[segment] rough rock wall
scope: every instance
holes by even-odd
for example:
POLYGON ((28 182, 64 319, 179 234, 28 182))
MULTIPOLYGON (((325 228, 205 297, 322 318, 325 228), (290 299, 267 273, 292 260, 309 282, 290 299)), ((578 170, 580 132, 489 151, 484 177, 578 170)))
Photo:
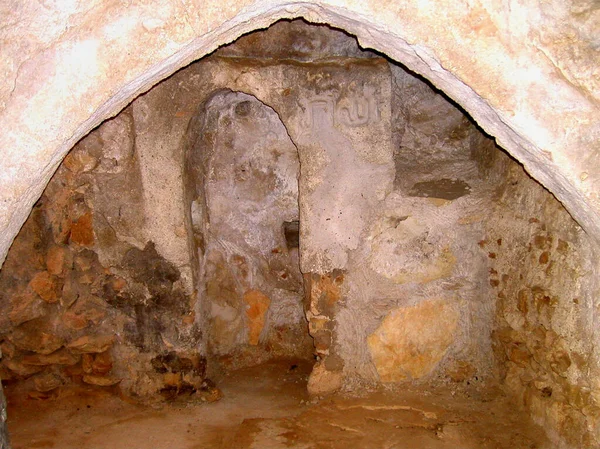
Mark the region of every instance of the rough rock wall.
MULTIPOLYGON (((234 273, 240 270, 232 256, 245 252, 231 244, 225 261, 218 261, 215 243, 222 239, 243 247, 261 235, 255 225, 242 242, 234 234, 218 237, 219 232, 242 218, 232 214, 222 201, 210 200, 210 187, 225 182, 226 175, 242 161, 219 162, 218 157, 211 168, 208 160, 185 159, 181 149, 195 146, 195 139, 188 134, 202 134, 204 150, 213 148, 241 153, 242 146, 247 150, 256 130, 243 137, 229 131, 207 129, 201 133, 202 123, 186 125, 197 120, 199 108, 212 96, 224 89, 250 94, 276 111, 295 145, 301 160, 300 187, 300 244, 304 271, 327 272, 333 265, 324 261, 344 257, 344 249, 358 246, 361 232, 378 199, 382 198, 385 188, 372 186, 356 181, 384 174, 383 182, 391 189, 394 173, 392 157, 390 118, 390 72, 386 61, 359 50, 354 40, 345 34, 322 27, 316 29, 296 23, 277 25, 261 36, 259 44, 250 36, 179 73, 133 103, 133 111, 143 124, 143 142, 138 138, 136 143, 154 164, 162 168, 160 188, 151 186, 156 215, 164 218, 146 223, 147 232, 156 237, 157 248, 171 260, 196 260, 198 268, 193 270, 198 291, 224 303, 225 290, 235 291, 234 296, 242 296, 253 284, 234 273), (193 184, 182 167, 205 167, 191 177, 201 181, 204 191, 193 184), (274 59, 273 48, 282 53, 282 46, 288 50, 285 60, 274 59), (190 232, 188 241, 182 233, 173 233, 173 228, 180 230, 184 221, 190 232), (206 215, 210 230, 205 229, 193 215, 206 215), (322 179, 322 171, 327 171, 330 182, 316 191, 322 179), (219 224, 229 213, 227 225, 211 225, 211 212, 219 224), (246 47, 252 49, 253 58, 243 57, 246 47), (353 132, 348 136, 337 130, 334 125, 353 132), (160 195, 158 190, 169 191, 170 195, 160 195), (226 270, 232 273, 218 279, 226 270), (238 149, 231 147, 237 138, 238 149), (306 37, 314 33, 312 42, 306 37), (180 186, 187 185, 187 194, 180 186)), ((208 327, 221 330, 211 344, 218 354, 238 343, 247 341, 252 320, 242 315, 239 300, 235 311, 203 306, 201 320, 205 319, 208 327), (222 321, 223 312, 227 316, 228 326, 211 323, 211 316, 222 321)), ((276 303, 270 295, 261 296, 264 316, 276 316, 276 303)), ((263 264, 265 257, 246 260, 251 272, 267 274, 265 270, 253 266, 263 264)), ((250 195, 260 191, 260 185, 244 193, 253 209, 257 207, 250 195)), ((265 133, 262 144, 268 147, 269 133, 265 133)))
MULTIPOLYGON (((510 181, 503 195, 510 206, 491 216, 490 199, 498 199, 495 188, 501 181, 490 163, 491 144, 474 132, 473 126, 432 92, 372 55, 367 57, 340 43, 340 57, 325 61, 307 57, 304 48, 326 50, 301 34, 304 43, 297 43, 295 61, 275 62, 262 53, 246 59, 238 53, 216 55, 179 73, 139 99, 127 112, 89 136, 64 164, 23 231, 31 236, 15 243, 1 275, 8 294, 4 296, 6 341, 4 365, 42 371, 36 391, 64 382, 72 372, 60 363, 75 361, 73 378, 119 379, 141 393, 148 384, 170 395, 191 388, 185 377, 202 371, 202 359, 195 353, 177 356, 172 344, 184 328, 184 350, 189 346, 205 354, 197 325, 202 306, 196 300, 189 231, 192 227, 185 206, 183 185, 184 137, 199 105, 214 91, 223 88, 250 93, 277 111, 303 157, 335 150, 346 152, 357 149, 333 142, 332 148, 309 148, 311 126, 325 124, 335 133, 373 119, 371 102, 363 102, 369 83, 341 92, 340 80, 351 86, 356 72, 389 80, 391 109, 376 103, 376 109, 391 127, 393 147, 373 145, 383 156, 383 202, 370 204, 368 225, 358 232, 359 244, 348 253, 346 268, 322 267, 309 274, 308 303, 326 311, 325 319, 312 321, 311 331, 324 360, 320 374, 334 385, 340 380, 330 372, 389 381, 443 377, 461 382, 489 370, 489 335, 495 298, 485 294, 485 287, 506 290, 501 294, 494 337, 500 360, 508 359, 507 386, 524 396, 533 413, 576 446, 592 440, 594 422, 595 334, 593 327, 593 276, 563 276, 580 265, 593 274, 591 244, 576 228, 556 204, 540 210, 549 195, 521 174, 518 183, 532 183, 521 191, 510 181), (148 377, 138 384, 119 374, 117 346, 97 355, 74 348, 40 355, 21 342, 21 349, 12 343, 28 326, 44 330, 38 344, 73 343, 75 335, 85 336, 100 332, 111 319, 120 335, 131 335, 119 349, 126 352, 122 359, 141 353, 148 377), (531 217, 560 236, 544 243, 531 235, 531 217), (62 282, 79 292, 73 305, 55 299, 62 282), (567 291, 582 291, 574 306, 552 307, 567 291), (63 321, 72 313, 85 329, 65 330, 63 321), (52 273, 47 263, 63 257, 66 269, 52 273), (69 164, 79 164, 83 184, 69 176, 69 164), (531 268, 518 264, 524 256, 535 258, 531 268), (105 307, 114 293, 121 305, 105 307), (164 302, 166 296, 183 299, 170 305, 164 302), (144 347, 153 347, 156 355, 145 353, 144 347), (549 347, 528 345, 543 340, 549 347), (508 245, 506 239, 513 239, 520 244, 508 245), (161 329, 144 333, 157 324, 161 329), (572 422, 578 431, 567 431, 572 422), (70 309, 81 301, 81 309, 70 309), (404 356, 414 350, 417 357, 404 356), (30 268, 19 265, 26 259, 30 268)), ((307 172, 307 190, 317 178, 307 172)), ((354 130, 353 144, 366 137, 354 130)), ((327 217, 314 213, 316 223, 327 217)), ((251 42, 247 48, 262 48, 251 42)))
MULTIPOLYGON (((299 78, 314 86, 313 75, 320 80, 322 66, 311 67, 312 72, 294 64, 267 64, 233 57, 202 62, 135 101, 130 108, 89 135, 70 154, 56 174, 13 248, 2 274, 6 287, 3 300, 9 313, 4 318, 5 354, 5 378, 29 379, 25 384, 42 396, 73 379, 102 385, 118 383, 126 392, 149 396, 159 390, 167 396, 197 388, 204 375, 207 339, 202 328, 206 303, 197 302, 197 293, 210 290, 192 269, 196 248, 192 243, 195 223, 191 220, 183 189, 186 172, 184 149, 190 121, 214 91, 227 87, 261 93, 265 87, 263 80, 269 77, 281 86, 292 86, 299 78), (102 345, 86 348, 84 357, 64 346, 79 338, 87 339, 98 336, 102 345), (44 357, 31 369, 30 357, 42 352, 44 357), (240 66, 249 71, 248 79, 237 80, 240 66), (96 357, 104 363, 98 370, 92 366, 96 357), (35 342, 13 344, 17 337, 35 342), (46 335, 52 345, 46 348, 46 335), (47 268, 55 262, 61 267, 47 268)), ((298 218, 297 199, 285 193, 264 216, 272 221, 269 233, 277 229, 266 267, 261 266, 263 277, 279 277, 271 286, 268 311, 261 309, 266 297, 253 288, 265 286, 260 280, 249 282, 238 312, 247 306, 259 312, 257 317, 246 316, 240 334, 224 329, 220 337, 261 339, 257 323, 277 317, 294 322, 293 338, 286 340, 279 331, 277 319, 273 319, 274 326, 264 326, 276 334, 265 347, 276 345, 306 348, 309 341, 299 316, 300 285, 297 249, 288 249, 281 228, 283 221, 293 222, 298 218), (281 199, 295 207, 282 208, 281 199), (286 246, 285 254, 272 251, 286 246)), ((227 224, 227 208, 218 187, 229 164, 218 159, 206 163, 211 171, 201 188, 211 197, 206 211, 215 217, 214 229, 217 237, 227 224)), ((323 46, 340 47, 340 52, 361 54, 352 38, 321 27, 323 46)), ((276 159, 296 151, 280 123, 276 135, 288 142, 272 156, 276 159)), ((257 196, 255 209, 244 216, 248 240, 257 239, 250 222, 263 205, 257 196)), ((297 160, 290 171, 278 175, 289 184, 283 190, 297 189, 297 160)), ((288 30, 290 45, 310 54, 296 35, 288 30)), ((332 70, 348 72, 347 63, 361 65, 351 58, 334 64, 332 70)), ((238 150, 247 149, 248 136, 240 135, 238 150)), ((263 242, 254 242, 254 251, 264 252, 263 242)), ((218 283, 218 273, 210 273, 212 284, 218 283)), ((210 241, 213 260, 217 239, 210 241)), ((216 337, 214 347, 228 343, 216 337)), ((231 202, 229 212, 241 212, 231 202)), ((245 196, 252 196, 252 189, 243 189, 245 196)), ((273 90, 270 97, 278 97, 280 91, 273 90)), ((243 166, 234 175, 243 177, 243 166)), ((266 179, 265 191, 273 187, 266 179)), ((256 267, 250 267, 250 274, 256 275, 256 267)), ((265 137, 258 131, 256 141, 265 137)), ((251 182, 257 193, 259 183, 251 182)), ((263 169, 272 169, 265 160, 263 169)), ((259 102, 250 97, 251 105, 259 102)))
POLYGON ((432 88, 400 67, 391 65, 392 99, 393 172, 389 190, 378 203, 357 249, 351 253, 345 277, 344 297, 336 316, 338 351, 346 361, 345 373, 347 377, 388 382, 416 381, 421 382, 451 381, 455 382, 494 381, 489 336, 492 320, 493 303, 482 297, 485 290, 483 260, 476 245, 484 231, 484 222, 497 178, 490 175, 482 161, 497 149, 460 111, 432 88))
POLYGON ((506 182, 497 193, 497 205, 487 224, 486 238, 480 242, 481 252, 487 256, 491 294, 498 299, 493 337, 494 349, 501 368, 501 376, 507 390, 516 397, 518 403, 529 410, 535 421, 545 428, 558 447, 598 447, 600 442, 598 382, 600 378, 599 355, 597 346, 598 284, 595 265, 596 256, 589 238, 553 196, 525 174, 519 166, 500 161, 497 170, 507 170, 506 182))
MULTIPOLYGON (((310 386, 313 392, 324 392, 329 388, 340 388, 345 378, 393 381, 416 379, 428 381, 437 376, 462 382, 491 373, 491 354, 489 338, 494 303, 482 300, 486 277, 477 244, 483 237, 483 226, 496 178, 490 174, 485 161, 490 151, 498 151, 461 112, 430 87, 398 67, 348 46, 349 37, 334 32, 307 51, 306 29, 283 26, 251 36, 180 73, 139 100, 153 115, 150 142, 160 140, 163 153, 176 154, 177 137, 167 148, 163 133, 184 133, 178 119, 194 116, 197 107, 210 93, 223 88, 250 93, 276 110, 298 150, 301 164, 300 185, 301 266, 305 276, 310 329, 320 361, 310 386), (391 334, 385 342, 381 340, 384 318, 410 307, 447 311, 448 323, 432 312, 421 330, 417 329, 407 337, 391 334), (421 353, 430 352, 436 355, 423 364, 418 357, 396 362, 410 345, 416 345, 421 353), (288 60, 272 59, 273 47, 288 60), (285 43, 290 53, 271 43, 285 43), (255 52, 252 58, 243 57, 246 50, 255 52), (344 56, 336 55, 335 49, 344 48, 344 56), (424 335, 423 341, 413 340, 417 335, 424 335), (271 89, 265 87, 264 80, 271 82, 271 89), (435 333, 441 327, 448 332, 435 333)), ((165 198, 164 216, 177 216, 177 204, 165 198)), ((249 329, 242 329, 235 338, 246 339, 249 329)), ((204 229, 194 238, 205 242, 204 229)))
POLYGON ((161 392, 172 398, 185 385, 188 393, 201 387, 204 380, 205 361, 196 348, 202 333, 188 317, 193 315, 191 298, 182 285, 178 268, 158 254, 153 243, 144 239, 145 209, 138 156, 135 150, 135 132, 131 110, 127 110, 92 133, 71 152, 50 183, 12 248, 0 277, 2 307, 7 311, 2 318, 2 380, 25 380, 22 384, 33 397, 47 397, 56 393, 61 386, 72 382, 103 386, 119 385, 126 394, 147 396, 161 392), (187 362, 186 369, 162 363, 167 359, 187 362))
MULTIPOLYGON (((110 319, 95 318, 99 324, 113 325, 126 344, 118 346, 122 363, 132 354, 143 354, 132 367, 137 380, 124 376, 120 384, 134 391, 156 389, 164 370, 160 361, 173 351, 191 360, 209 355, 257 360, 254 342, 265 352, 291 354, 307 345, 299 309, 300 282, 295 250, 287 248, 281 224, 300 218, 300 264, 306 280, 306 310, 319 361, 310 390, 320 392, 351 385, 351 379, 392 382, 440 377, 464 380, 490 373, 488 330, 492 305, 477 300, 483 278, 476 248, 492 186, 480 161, 487 144, 475 127, 435 91, 399 67, 358 48, 355 41, 343 33, 295 22, 247 38, 180 72, 134 102, 128 110, 93 133, 73 151, 46 193, 48 211, 72 239, 81 234, 100 280, 91 281, 95 306, 109 305, 110 319), (71 187, 55 192, 75 161, 80 167, 71 187), (106 271, 121 279, 118 293, 104 292, 106 271), (292 153, 300 157, 299 188, 295 194, 298 165, 290 160, 292 153), (277 327, 283 322, 290 331, 285 344, 277 327), (421 328, 400 325, 420 316, 421 328), (405 358, 406 348, 418 348, 417 356, 405 358), (55 207, 59 200, 80 208, 55 207), (253 58, 241 56, 253 50, 253 58)), ((64 276, 80 282, 79 264, 67 265, 64 276)), ((87 311, 84 300, 77 299, 77 307, 87 311)), ((41 265, 48 259, 42 250, 41 265)))
POLYGON ((351 259, 353 253, 364 246, 368 229, 381 202, 392 189, 394 174, 391 123, 391 75, 388 64, 384 60, 369 59, 361 64, 356 64, 349 70, 345 67, 322 67, 319 79, 307 86, 301 99, 302 113, 295 121, 292 134, 297 140, 301 161, 300 202, 301 227, 300 231, 301 267, 308 281, 307 314, 312 335, 317 343, 316 353, 319 359, 309 383, 309 391, 314 394, 324 393, 341 387, 349 367, 355 366, 357 353, 364 350, 365 341, 359 338, 359 332, 351 333, 354 338, 339 332, 342 321, 352 327, 361 317, 352 312, 346 321, 339 317, 340 310, 350 298, 349 291, 354 284, 350 276, 357 273, 351 259), (345 354, 339 352, 344 343, 353 349, 345 354))
MULTIPOLYGON (((274 60, 269 53, 269 43, 275 41, 298 45, 298 41, 276 34, 257 36, 243 38, 251 41, 256 57, 246 59, 237 44, 186 70, 141 99, 159 107, 145 107, 170 117, 187 114, 202 97, 201 93, 223 88, 250 93, 276 110, 298 150, 301 164, 300 181, 300 231, 301 265, 305 277, 307 317, 319 360, 309 387, 316 394, 351 385, 351 379, 396 381, 416 379, 428 381, 435 377, 464 381, 491 375, 491 354, 489 338, 493 305, 480 299, 485 280, 477 244, 483 237, 483 224, 494 183, 481 160, 489 150, 489 141, 454 107, 423 82, 371 54, 354 50, 351 56, 304 53, 295 46, 294 58, 303 59, 304 63, 274 60), (385 342, 374 337, 386 316, 411 306, 447 311, 448 322, 430 311, 427 322, 406 337, 392 333, 385 342), (418 356, 398 362, 406 348, 417 345, 420 353, 433 352, 432 359, 422 363, 418 356), (263 88, 267 78, 274 88, 263 88)), ((175 129, 171 119, 161 130, 175 129)), ((351 48, 336 41, 338 48, 351 48)), ((244 339, 246 330, 237 334, 244 339)))

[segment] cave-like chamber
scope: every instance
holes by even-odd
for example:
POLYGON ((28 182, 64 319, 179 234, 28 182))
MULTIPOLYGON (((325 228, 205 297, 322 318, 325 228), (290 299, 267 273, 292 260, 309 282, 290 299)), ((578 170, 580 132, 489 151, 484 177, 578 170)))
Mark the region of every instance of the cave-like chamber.
MULTIPOLYGON (((510 412, 512 404, 530 413, 538 424, 561 425, 560 436, 581 447, 592 443, 593 383, 589 368, 591 326, 586 311, 592 306, 591 247, 585 235, 559 202, 488 137, 457 105, 423 79, 377 53, 361 49, 354 38, 341 31, 296 20, 278 22, 267 30, 254 32, 183 69, 150 90, 80 141, 63 161, 14 242, 0 274, 2 375, 16 418, 26 421, 18 408, 79 397, 89 406, 97 398, 125 396, 141 403, 198 405, 209 416, 225 401, 245 401, 234 385, 264 393, 275 404, 282 399, 290 414, 261 411, 260 399, 254 410, 213 425, 213 435, 202 429, 196 437, 212 447, 258 447, 256 441, 286 441, 289 447, 310 447, 307 442, 329 441, 332 447, 403 447, 410 442, 428 442, 429 447, 481 447, 486 438, 494 438, 494 447, 544 447, 539 429, 510 412), (376 428, 387 442, 368 434, 376 428), (336 398, 325 411, 323 398, 336 398), (370 397, 383 389, 387 397, 370 397), (487 416, 482 404, 493 404, 487 416)), ((13 424, 16 446, 31 437, 18 421, 13 424)))

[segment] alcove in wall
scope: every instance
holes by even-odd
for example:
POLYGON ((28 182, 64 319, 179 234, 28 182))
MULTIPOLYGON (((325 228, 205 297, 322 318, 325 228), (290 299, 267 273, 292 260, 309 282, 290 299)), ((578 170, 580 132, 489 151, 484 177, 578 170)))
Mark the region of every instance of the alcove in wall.
POLYGON ((273 358, 282 358, 311 360, 313 349, 303 305, 304 293, 299 254, 299 202, 298 195, 299 163, 298 152, 276 112, 250 95, 225 90, 212 94, 192 120, 188 130, 185 169, 186 187, 185 202, 190 214, 188 223, 194 260, 193 267, 206 318, 207 352, 215 363, 229 370, 257 364, 273 358))

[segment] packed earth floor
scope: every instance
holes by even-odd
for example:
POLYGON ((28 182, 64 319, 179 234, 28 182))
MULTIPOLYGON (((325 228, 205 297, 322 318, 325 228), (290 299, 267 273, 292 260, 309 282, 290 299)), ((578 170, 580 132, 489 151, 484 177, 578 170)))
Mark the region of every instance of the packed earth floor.
POLYGON ((373 449, 520 449, 540 449, 550 447, 541 430, 504 398, 499 391, 437 390, 412 388, 401 391, 366 391, 354 396, 337 395, 321 399, 310 399, 305 390, 310 367, 306 362, 284 360, 237 371, 222 378, 219 384, 223 393, 222 399, 213 403, 202 402, 191 396, 185 401, 149 406, 144 406, 119 398, 114 392, 98 389, 62 391, 57 397, 41 400, 30 399, 18 400, 16 394, 8 388, 8 421, 13 449, 53 448, 72 449, 255 449, 295 448, 300 449, 350 448, 373 449))

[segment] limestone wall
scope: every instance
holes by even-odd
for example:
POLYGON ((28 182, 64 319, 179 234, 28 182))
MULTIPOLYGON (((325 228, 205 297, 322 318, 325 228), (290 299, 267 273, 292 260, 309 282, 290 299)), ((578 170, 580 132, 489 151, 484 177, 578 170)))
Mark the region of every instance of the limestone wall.
MULTIPOLYGON (((307 287, 307 315, 319 362, 320 380, 310 383, 314 393, 351 384, 351 379, 370 382, 456 378, 459 382, 491 374, 491 353, 488 334, 492 317, 492 305, 478 299, 484 282, 476 243, 482 239, 486 203, 495 184, 479 161, 489 144, 470 122, 435 91, 400 68, 365 53, 359 59, 336 56, 301 64, 265 57, 242 58, 236 45, 184 70, 137 101, 151 117, 148 142, 161 142, 160 154, 177 155, 184 119, 192 120, 206 96, 223 88, 250 93, 278 113, 300 156, 300 261, 307 287), (403 352, 401 336, 391 336, 394 352, 380 356, 377 342, 369 346, 369 337, 395 309, 414 306, 430 300, 453 317, 437 355, 412 375, 403 374, 406 366, 395 363, 396 352, 403 352), (264 88, 266 78, 275 89, 264 88), (391 361, 391 368, 376 369, 391 361)), ((248 337, 248 328, 242 313, 239 327, 223 327, 229 340, 243 344, 248 337)), ((178 220, 179 201, 162 197, 162 215, 178 220)), ((420 351, 427 352, 440 346, 439 337, 425 338, 420 351)), ((201 226, 193 240, 207 246, 209 231, 201 226)), ((207 267, 215 266, 209 259, 209 265, 200 265, 199 288, 208 277, 207 267)), ((440 328, 435 313, 424 329, 440 328)), ((237 290, 223 279, 215 284, 226 290, 237 290)), ((154 235, 169 235, 169 226, 158 228, 154 235)), ((238 301, 230 321, 240 320, 238 301)), ((207 142, 213 141, 220 134, 208 133, 207 142)), ((410 358, 408 372, 418 362, 410 358)), ((171 177, 176 183, 179 177, 175 169, 171 177)), ((236 166, 230 164, 222 168, 228 172, 236 166)), ((170 235, 165 243, 181 237, 170 235)), ((209 322, 213 312, 204 310, 209 322)))
MULTIPOLYGON (((390 382, 491 376, 489 329, 491 305, 477 300, 481 287, 480 261, 474 248, 481 239, 482 210, 493 186, 479 165, 487 139, 453 106, 422 81, 371 53, 361 52, 349 36, 323 28, 312 29, 319 52, 305 46, 306 35, 307 25, 282 24, 261 36, 263 53, 250 58, 240 56, 245 40, 185 69, 135 101, 126 111, 91 134, 74 149, 49 186, 37 212, 29 220, 2 273, 7 284, 19 283, 3 297, 12 317, 5 320, 6 345, 37 323, 51 327, 60 345, 42 350, 53 353, 76 336, 111 335, 114 380, 127 391, 142 394, 175 388, 170 367, 164 374, 163 361, 175 356, 197 361, 200 371, 205 357, 229 361, 230 368, 280 355, 310 355, 313 348, 320 361, 310 387, 315 393, 352 385, 352 381, 390 382), (274 60, 267 43, 286 41, 296 60, 274 60), (288 246, 283 224, 300 220, 299 251, 288 246), (401 317, 422 312, 421 328, 397 334, 401 317), (13 272, 23 244, 26 258, 38 260, 23 275, 13 272), (430 359, 404 358, 406 346, 416 345, 430 359), (56 322, 75 314, 78 319, 75 335, 56 322), (57 252, 66 265, 48 271, 57 252), (303 311, 300 267, 305 276, 306 298, 303 311), (50 312, 38 309, 46 302, 61 304, 50 312), (32 239, 41 233, 46 241, 35 246, 32 239), (20 301, 24 291, 30 300, 20 301)), ((41 348, 24 345, 9 353, 5 365, 37 352, 41 348)), ((58 369, 61 384, 68 380, 58 369)), ((78 367, 79 357, 68 360, 78 367)))
POLYGON ((385 382, 449 382, 481 384, 494 381, 489 337, 492 321, 493 302, 485 298, 484 261, 477 249, 477 242, 484 232, 484 223, 499 177, 490 173, 483 161, 498 150, 461 112, 427 84, 396 66, 391 66, 392 101, 393 180, 389 177, 389 191, 377 204, 358 247, 350 253, 340 304, 336 316, 335 341, 338 352, 346 362, 345 373, 349 378, 374 379, 385 382))

